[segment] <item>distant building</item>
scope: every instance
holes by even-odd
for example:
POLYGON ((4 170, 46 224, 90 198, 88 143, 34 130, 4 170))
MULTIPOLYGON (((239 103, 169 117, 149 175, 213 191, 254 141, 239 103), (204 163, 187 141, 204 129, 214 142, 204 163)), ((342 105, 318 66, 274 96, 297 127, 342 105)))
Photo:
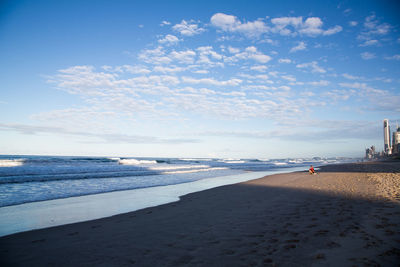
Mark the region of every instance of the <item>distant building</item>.
POLYGON ((387 155, 391 155, 392 153, 390 138, 390 128, 388 119, 384 119, 383 123, 384 135, 384 153, 387 155))
POLYGON ((395 132, 393 132, 392 145, 392 153, 397 155, 400 154, 400 128, 399 126, 395 127, 397 128, 395 132))
POLYGON ((366 149, 366 153, 365 158, 368 159, 373 159, 377 157, 376 151, 375 150, 375 146, 371 146, 371 147, 366 149))

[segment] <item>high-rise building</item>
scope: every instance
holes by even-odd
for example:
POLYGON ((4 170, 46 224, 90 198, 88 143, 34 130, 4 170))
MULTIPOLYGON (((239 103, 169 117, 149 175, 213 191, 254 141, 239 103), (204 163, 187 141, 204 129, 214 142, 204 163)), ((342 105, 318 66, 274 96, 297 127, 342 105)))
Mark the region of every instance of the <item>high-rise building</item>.
POLYGON ((398 125, 397 128, 395 132, 393 132, 392 145, 392 153, 395 154, 400 154, 400 128, 398 125))
POLYGON ((391 155, 392 150, 391 152, 390 134, 390 128, 388 119, 384 119, 383 123, 384 135, 384 153, 387 155, 391 155))

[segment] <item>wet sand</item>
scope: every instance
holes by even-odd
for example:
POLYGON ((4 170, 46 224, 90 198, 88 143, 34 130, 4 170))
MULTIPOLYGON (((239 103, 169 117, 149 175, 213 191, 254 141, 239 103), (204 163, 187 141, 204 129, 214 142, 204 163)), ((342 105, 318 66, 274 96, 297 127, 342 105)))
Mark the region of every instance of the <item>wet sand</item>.
POLYGON ((16 234, 0 238, 0 266, 281 266, 398 266, 400 259, 400 161, 387 161, 326 166, 321 168, 318 175, 310 175, 305 172, 273 175, 243 183, 225 186, 187 195, 177 202, 97 220, 16 234))

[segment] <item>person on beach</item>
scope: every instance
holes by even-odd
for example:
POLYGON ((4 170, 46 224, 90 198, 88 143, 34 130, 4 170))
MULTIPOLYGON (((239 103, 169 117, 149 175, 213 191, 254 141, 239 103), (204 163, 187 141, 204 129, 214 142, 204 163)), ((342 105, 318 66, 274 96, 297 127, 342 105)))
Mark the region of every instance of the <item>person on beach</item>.
POLYGON ((309 174, 311 175, 312 174, 316 174, 316 173, 312 165, 311 165, 309 169, 309 174))

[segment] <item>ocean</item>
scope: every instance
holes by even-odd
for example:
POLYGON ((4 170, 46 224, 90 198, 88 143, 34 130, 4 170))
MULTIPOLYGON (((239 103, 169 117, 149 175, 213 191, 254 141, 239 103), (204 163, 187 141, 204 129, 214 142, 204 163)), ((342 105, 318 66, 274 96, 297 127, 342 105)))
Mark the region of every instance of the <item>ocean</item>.
POLYGON ((88 195, 127 190, 188 183, 202 180, 251 172, 280 171, 302 167, 306 170, 310 164, 318 165, 352 161, 352 159, 339 158, 323 159, 319 158, 305 159, 226 159, 184 158, 151 158, 129 157, 124 158, 108 157, 78 157, 56 156, 13 156, 1 155, 0 160, 0 207, 4 207, 26 203, 88 195))

